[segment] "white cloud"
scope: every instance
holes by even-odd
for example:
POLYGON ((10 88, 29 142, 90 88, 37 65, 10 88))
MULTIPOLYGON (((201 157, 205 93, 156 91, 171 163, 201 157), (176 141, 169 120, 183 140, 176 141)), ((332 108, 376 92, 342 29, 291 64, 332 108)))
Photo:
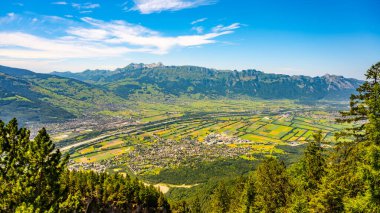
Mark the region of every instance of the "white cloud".
POLYGON ((201 18, 196 20, 192 22, 191 21, 191 25, 195 25, 195 24, 203 22, 207 20, 207 18, 201 18))
POLYGON ((0 24, 5 25, 3 24, 8 24, 15 21, 17 18, 16 14, 14 13, 8 13, 5 17, 1 17, 0 20, 0 24))
POLYGON ((218 25, 211 30, 214 32, 220 32, 233 30, 237 29, 241 27, 241 24, 239 23, 234 23, 228 26, 220 25, 218 25))
POLYGON ((165 11, 176 11, 188 8, 193 8, 201 6, 208 5, 215 3, 215 0, 133 0, 135 4, 135 6, 131 9, 133 10, 137 10, 141 12, 143 14, 148 14, 160 12, 165 11))
POLYGON ((59 2, 54 2, 51 4, 60 5, 67 5, 68 3, 64 1, 57 1, 59 2))
POLYGON ((108 57, 117 56, 131 51, 131 49, 124 47, 111 47, 99 44, 80 41, 76 41, 73 39, 66 39, 62 38, 58 39, 48 39, 24 33, 0 33, 0 57, 24 59, 58 59, 77 58, 100 57, 108 57))
POLYGON ((85 10, 78 12, 81 14, 86 14, 94 12, 91 10, 85 10))
POLYGON ((107 22, 87 17, 81 19, 81 23, 72 23, 72 21, 67 21, 71 26, 63 30, 63 36, 49 38, 41 36, 37 36, 30 33, 16 32, 8 32, 0 31, 0 59, 8 58, 13 60, 18 59, 52 60, 69 59, 92 58, 123 57, 130 53, 164 54, 177 47, 193 47, 217 42, 215 39, 220 36, 233 33, 240 25, 236 23, 226 27, 218 27, 217 25, 218 30, 203 34, 203 29, 199 31, 199 35, 166 36, 158 32, 140 25, 133 24, 119 20, 107 22))
POLYGON ((204 28, 200 26, 196 26, 198 27, 194 27, 191 29, 195 31, 199 34, 200 34, 204 32, 204 28))
MULTIPOLYGON (((100 4, 88 2, 84 3, 71 3, 70 5, 74 8, 80 11, 79 12, 79 13, 84 14, 88 13, 92 13, 93 12, 92 9, 99 8, 100 6, 100 4)), ((70 4, 65 1, 60 1, 56 2, 51 3, 53 4, 58 5, 68 5, 70 4)))
POLYGON ((98 8, 101 6, 98 4, 91 3, 87 2, 89 3, 82 3, 84 4, 76 3, 72 3, 72 7, 73 7, 79 10, 85 9, 85 10, 98 8))

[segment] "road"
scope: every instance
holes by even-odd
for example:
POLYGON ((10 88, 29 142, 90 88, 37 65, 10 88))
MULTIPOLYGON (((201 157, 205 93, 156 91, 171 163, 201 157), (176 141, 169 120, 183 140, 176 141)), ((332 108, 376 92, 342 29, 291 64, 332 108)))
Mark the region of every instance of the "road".
MULTIPOLYGON (((198 119, 199 117, 208 116, 211 118, 225 116, 229 114, 223 113, 218 113, 216 114, 207 114, 199 116, 195 116, 191 118, 187 117, 185 118, 183 117, 171 118, 160 121, 138 125, 132 126, 128 126, 128 129, 121 129, 98 136, 94 138, 82 141, 72 144, 59 148, 61 151, 65 151, 78 147, 82 145, 89 144, 102 141, 106 138, 113 136, 116 136, 122 134, 127 134, 135 132, 145 128, 150 128, 163 125, 177 122, 182 120, 185 119, 187 120, 198 119)), ((256 114, 258 113, 248 112, 240 112, 235 114, 238 114, 236 115, 252 114, 256 114)))

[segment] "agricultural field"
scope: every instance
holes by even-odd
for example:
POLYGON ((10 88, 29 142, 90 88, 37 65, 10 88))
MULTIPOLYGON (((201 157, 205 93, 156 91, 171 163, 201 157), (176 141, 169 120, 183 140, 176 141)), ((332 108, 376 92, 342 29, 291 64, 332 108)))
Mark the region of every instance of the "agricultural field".
MULTIPOLYGON (((338 115, 337 111, 327 110, 323 107, 316 107, 304 106, 288 101, 277 101, 281 103, 242 101, 220 101, 184 102, 173 104, 136 103, 141 109, 133 109, 121 112, 102 112, 110 116, 110 115, 128 118, 128 122, 123 126, 123 122, 113 121, 119 125, 109 130, 96 131, 96 127, 91 126, 91 132, 84 127, 74 133, 69 131, 60 132, 52 136, 63 151, 71 154, 70 165, 72 169, 88 169, 134 175, 158 181, 156 177, 163 177, 163 173, 181 168, 192 168, 208 163, 223 161, 246 162, 245 168, 249 168, 249 162, 254 162, 265 156, 286 156, 291 154, 290 150, 302 145, 313 139, 313 134, 318 131, 322 131, 324 143, 328 147, 334 144, 334 133, 347 126, 335 123, 335 119, 338 115)), ((185 183, 197 184, 197 179, 185 183)), ((176 180, 175 184, 183 184, 176 180)))

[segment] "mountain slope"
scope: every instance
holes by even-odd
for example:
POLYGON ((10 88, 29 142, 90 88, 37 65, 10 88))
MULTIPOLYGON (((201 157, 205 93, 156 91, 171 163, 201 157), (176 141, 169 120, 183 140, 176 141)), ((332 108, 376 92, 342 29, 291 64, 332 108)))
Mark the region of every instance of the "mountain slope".
POLYGON ((4 120, 9 120, 14 117, 20 117, 21 122, 30 121, 35 121, 46 122, 52 120, 56 120, 58 121, 66 119, 74 118, 75 116, 67 111, 61 108, 48 103, 42 100, 45 96, 43 94, 33 91, 34 86, 30 82, 7 75, 3 73, 0 73, 0 118, 4 120))
POLYGON ((327 75, 320 77, 294 76, 275 74, 268 74, 255 70, 231 71, 224 71, 192 66, 163 66, 161 63, 156 66, 140 64, 130 64, 129 66, 112 71, 102 70, 89 70, 79 73, 69 73, 71 72, 59 73, 55 72, 54 74, 104 86, 122 97, 127 98, 134 94, 148 92, 153 93, 168 94, 177 96, 184 95, 200 94, 209 97, 228 97, 233 98, 239 96, 245 96, 268 99, 302 99, 311 100, 330 99, 335 100, 347 99, 361 83, 361 81, 340 76, 327 75))
POLYGON ((146 65, 142 64, 130 64, 129 66, 112 71, 106 70, 89 70, 79 73, 64 72, 64 73, 41 74, 22 69, 0 66, 0 118, 6 120, 17 116, 21 121, 56 122, 98 112, 99 111, 125 108, 128 103, 132 103, 135 99, 149 101, 155 98, 162 100, 169 96, 174 97, 186 96, 194 98, 252 98, 275 99, 319 100, 324 99, 338 100, 348 98, 349 94, 354 93, 361 81, 337 76, 326 75, 321 77, 293 76, 273 74, 267 74, 257 70, 231 71, 224 71, 192 66, 165 66, 161 64, 146 65))
POLYGON ((65 120, 97 110, 105 107, 110 108, 115 107, 124 101, 120 98, 107 90, 73 79, 46 74, 40 74, 21 69, 0 66, 0 119, 8 120, 13 117, 18 117, 22 121, 33 121, 44 122, 65 120))

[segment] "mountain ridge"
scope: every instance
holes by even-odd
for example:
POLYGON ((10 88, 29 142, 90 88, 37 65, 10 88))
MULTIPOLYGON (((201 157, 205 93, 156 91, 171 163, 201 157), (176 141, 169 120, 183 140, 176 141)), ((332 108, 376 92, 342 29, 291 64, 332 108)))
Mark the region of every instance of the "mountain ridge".
POLYGON ((66 120, 105 110, 125 109, 128 105, 136 101, 163 101, 175 98, 185 97, 199 99, 222 99, 226 98, 237 99, 283 99, 317 101, 322 100, 348 100, 348 98, 363 81, 341 76, 327 75, 320 77, 298 76, 292 76, 280 74, 270 74, 255 70, 231 71, 212 69, 194 66, 167 66, 157 63, 148 65, 140 64, 131 64, 123 68, 119 68, 112 71, 108 70, 88 70, 79 73, 63 72, 55 72, 48 74, 36 73, 29 70, 0 66, 0 118, 7 120, 17 116, 22 121, 32 121, 45 122, 66 120))
POLYGON ((336 77, 342 78, 363 81, 363 80, 358 79, 351 77, 346 77, 343 75, 339 75, 326 73, 326 74, 318 76, 299 75, 295 75, 280 73, 276 73, 266 72, 254 69, 245 69, 239 70, 223 69, 209 68, 201 66, 193 65, 165 65, 160 62, 156 62, 158 63, 151 63, 147 64, 143 63, 131 63, 125 66, 126 67, 116 68, 112 70, 110 69, 88 69, 81 71, 77 72, 67 71, 53 71, 47 74, 59 75, 60 76, 65 74, 70 75, 75 75, 81 73, 99 72, 108 73, 114 73, 122 71, 120 70, 125 70, 129 68, 139 69, 148 68, 165 67, 169 68, 174 67, 189 67, 200 68, 214 71, 219 72, 241 72, 250 70, 262 73, 264 74, 273 75, 285 76, 297 78, 297 77, 320 78, 338 78, 336 77))
MULTIPOLYGON (((240 71, 224 70, 219 70, 195 66, 165 66, 161 64, 158 66, 149 67, 149 65, 137 64, 133 63, 123 68, 118 68, 114 70, 87 70, 83 72, 76 73, 68 72, 63 73, 53 72, 52 74, 75 79, 94 84, 106 86, 114 88, 114 91, 139 90, 135 85, 147 84, 154 87, 166 94, 181 95, 191 93, 199 93, 204 95, 215 96, 248 95, 246 96, 268 99, 278 99, 282 98, 297 99, 310 99, 317 100, 326 98, 341 99, 348 99, 349 96, 362 81, 352 78, 346 78, 342 76, 327 74, 323 76, 312 77, 303 75, 291 75, 267 73, 253 69, 240 71), (128 84, 128 82, 134 81, 134 84, 128 84), (196 87, 202 88, 197 90, 196 87)), ((126 96, 120 95, 125 98, 126 96)))

